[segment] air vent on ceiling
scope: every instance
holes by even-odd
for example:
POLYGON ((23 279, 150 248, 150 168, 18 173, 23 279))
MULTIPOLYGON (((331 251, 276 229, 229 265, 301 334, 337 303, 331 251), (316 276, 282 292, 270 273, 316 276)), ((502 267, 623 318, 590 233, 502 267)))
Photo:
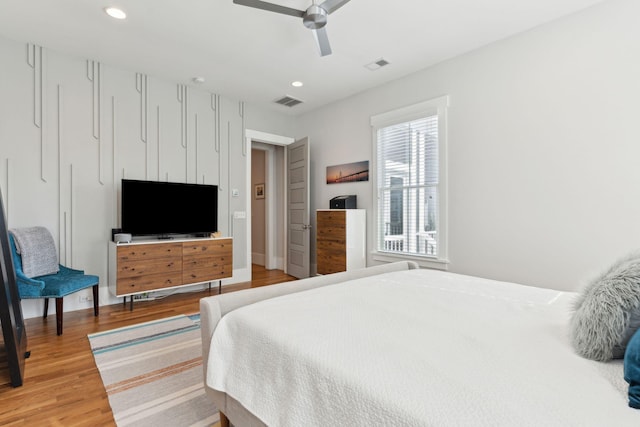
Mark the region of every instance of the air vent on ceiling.
POLYGON ((384 66, 389 65, 388 61, 382 58, 379 59, 364 66, 366 67, 366 68, 373 71, 377 70, 384 66))
POLYGON ((289 96, 285 96, 281 98, 276 100, 275 103, 289 107, 292 107, 299 104, 303 102, 303 101, 294 98, 289 96))

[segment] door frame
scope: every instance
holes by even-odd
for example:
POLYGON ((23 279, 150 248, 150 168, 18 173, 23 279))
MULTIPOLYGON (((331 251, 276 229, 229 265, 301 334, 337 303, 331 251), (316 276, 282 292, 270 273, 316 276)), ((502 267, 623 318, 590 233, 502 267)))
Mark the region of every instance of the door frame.
MULTIPOLYGON (((267 133, 250 129, 245 129, 246 159, 246 166, 245 164, 247 186, 245 190, 246 196, 247 215, 246 226, 246 258, 249 262, 252 256, 251 235, 252 231, 251 226, 251 199, 253 195, 253 190, 251 187, 251 156, 252 142, 258 142, 270 145, 285 146, 295 142, 295 138, 267 133)), ((276 211, 277 202, 271 197, 267 196, 265 201, 266 223, 265 268, 276 268, 275 241, 274 231, 276 228, 276 222, 277 218, 276 211)), ((268 165, 266 173, 266 181, 273 184, 275 181, 275 152, 267 151, 268 161, 268 165)), ((284 173, 284 186, 282 190, 283 197, 282 200, 283 211, 286 212, 288 196, 286 191, 287 175, 286 167, 284 173)), ((287 235, 287 231, 285 226, 283 239, 285 246, 283 267, 285 274, 287 271, 287 253, 286 249, 287 235)), ((284 156, 284 164, 287 165, 287 153, 285 149, 284 156)))

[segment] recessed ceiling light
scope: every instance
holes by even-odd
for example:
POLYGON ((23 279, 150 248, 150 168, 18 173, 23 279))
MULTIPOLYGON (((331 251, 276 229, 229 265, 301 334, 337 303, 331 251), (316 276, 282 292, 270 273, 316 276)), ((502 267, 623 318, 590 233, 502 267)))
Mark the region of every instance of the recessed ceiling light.
POLYGON ((126 13, 120 9, 113 7, 107 7, 109 8, 105 8, 105 13, 106 13, 110 16, 116 19, 120 19, 121 20, 126 18, 126 13))
POLYGON ((295 81, 290 84, 294 87, 301 87, 303 86, 303 82, 299 81, 295 81))
POLYGON ((194 77, 193 76, 192 81, 197 84, 201 84, 205 82, 205 78, 203 77, 197 76, 199 77, 194 77))

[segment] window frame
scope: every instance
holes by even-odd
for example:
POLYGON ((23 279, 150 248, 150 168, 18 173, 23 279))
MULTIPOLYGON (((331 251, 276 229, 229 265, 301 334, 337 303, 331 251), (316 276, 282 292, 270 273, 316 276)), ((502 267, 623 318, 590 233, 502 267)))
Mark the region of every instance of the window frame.
POLYGON ((446 95, 376 115, 371 116, 370 123, 372 130, 372 166, 371 170, 374 195, 373 200, 373 237, 372 258, 377 261, 390 262, 409 259, 424 267, 448 270, 448 198, 447 167, 447 120, 447 115, 449 104, 449 96, 446 95), (378 250, 379 232, 378 216, 379 198, 379 188, 377 168, 378 156, 378 130, 390 126, 419 119, 434 114, 438 115, 438 178, 439 182, 438 189, 438 256, 383 252, 378 250))

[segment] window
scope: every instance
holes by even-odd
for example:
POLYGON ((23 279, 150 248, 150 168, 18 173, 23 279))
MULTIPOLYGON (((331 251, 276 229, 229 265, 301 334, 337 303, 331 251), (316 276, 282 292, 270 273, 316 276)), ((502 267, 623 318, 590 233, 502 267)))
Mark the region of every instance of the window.
POLYGON ((447 97, 443 97, 372 117, 371 122, 374 132, 374 176, 377 192, 377 203, 375 207, 376 237, 376 251, 381 255, 410 257, 437 262, 446 262, 446 110, 448 103, 447 97))

